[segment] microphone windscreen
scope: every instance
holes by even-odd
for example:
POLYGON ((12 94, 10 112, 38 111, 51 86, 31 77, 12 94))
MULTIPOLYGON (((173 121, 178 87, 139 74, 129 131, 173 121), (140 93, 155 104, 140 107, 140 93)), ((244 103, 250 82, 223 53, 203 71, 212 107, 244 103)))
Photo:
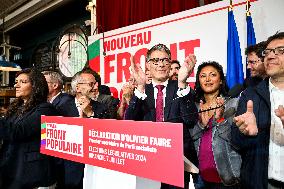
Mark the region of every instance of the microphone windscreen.
POLYGON ((234 85, 229 91, 228 94, 230 98, 234 98, 238 96, 244 89, 243 85, 239 84, 234 85))
POLYGON ((230 117, 234 116, 234 115, 236 112, 236 108, 234 107, 230 107, 230 108, 226 110, 223 114, 223 116, 226 120, 227 119, 230 117))

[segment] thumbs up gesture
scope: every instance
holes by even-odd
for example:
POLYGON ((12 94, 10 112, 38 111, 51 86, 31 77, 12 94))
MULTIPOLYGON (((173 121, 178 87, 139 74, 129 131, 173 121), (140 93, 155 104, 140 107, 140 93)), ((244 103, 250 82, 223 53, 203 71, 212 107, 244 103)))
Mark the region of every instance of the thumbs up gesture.
POLYGON ((253 112, 253 103, 250 99, 247 103, 247 110, 244 114, 237 116, 234 118, 234 122, 235 122, 240 131, 241 132, 245 135, 254 136, 256 136, 258 132, 258 128, 257 127, 255 114, 253 112))

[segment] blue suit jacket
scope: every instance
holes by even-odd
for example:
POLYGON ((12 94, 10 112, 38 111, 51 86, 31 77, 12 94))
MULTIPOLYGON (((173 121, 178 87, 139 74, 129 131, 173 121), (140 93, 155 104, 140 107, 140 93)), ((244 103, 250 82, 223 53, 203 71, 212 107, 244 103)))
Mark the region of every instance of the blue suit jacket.
POLYGON ((261 81, 256 87, 250 87, 245 90, 242 94, 240 98, 237 111, 236 116, 243 114, 247 111, 247 101, 252 100, 254 105, 253 110, 256 117, 258 132, 257 136, 253 137, 243 135, 235 124, 232 125, 232 139, 233 145, 237 147, 238 151, 241 155, 242 159, 241 174, 241 184, 242 188, 259 189, 267 189, 268 185, 268 172, 269 148, 270 132, 271 118, 270 95, 269 90, 268 79, 261 81))
POLYGON ((71 102, 74 101, 74 97, 66 93, 60 93, 53 101, 52 103, 58 111, 61 114, 59 115, 66 116, 71 116, 73 115, 70 111, 69 107, 71 106, 71 102))

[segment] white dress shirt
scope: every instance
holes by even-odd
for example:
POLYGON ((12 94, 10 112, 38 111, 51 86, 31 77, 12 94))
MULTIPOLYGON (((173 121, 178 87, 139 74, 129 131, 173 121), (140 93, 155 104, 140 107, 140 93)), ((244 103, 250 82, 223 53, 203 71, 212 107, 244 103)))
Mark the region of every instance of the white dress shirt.
MULTIPOLYGON (((155 87, 158 85, 163 85, 165 86, 163 90, 162 89, 164 100, 163 98, 164 105, 163 103, 164 108, 165 106, 166 90, 168 83, 169 80, 167 80, 163 83, 158 84, 152 80, 152 83, 154 88, 154 92, 155 106, 156 108, 156 102, 158 91, 159 90, 155 87)), ((183 89, 179 89, 177 92, 177 96, 180 97, 186 96, 190 91, 191 89, 188 85, 187 88, 183 89)), ((145 100, 147 96, 145 93, 142 93, 137 89, 134 90, 134 95, 140 99, 143 100, 145 100)))
POLYGON ((280 89, 276 87, 269 81, 270 98, 271 104, 271 125, 270 132, 269 153, 269 157, 268 174, 268 178, 283 182, 284 182, 284 131, 282 123, 279 117, 276 116, 274 110, 278 108, 280 104, 284 106, 284 90, 280 90, 280 89))
POLYGON ((49 102, 52 103, 53 102, 55 98, 61 94, 61 92, 58 93, 54 96, 53 96, 49 102))

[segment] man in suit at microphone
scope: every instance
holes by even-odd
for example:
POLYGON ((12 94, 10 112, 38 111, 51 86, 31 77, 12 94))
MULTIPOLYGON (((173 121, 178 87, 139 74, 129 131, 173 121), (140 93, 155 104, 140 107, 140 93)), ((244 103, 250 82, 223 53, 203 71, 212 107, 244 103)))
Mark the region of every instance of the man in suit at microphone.
POLYGON ((284 72, 284 32, 280 32, 268 38, 266 47, 261 54, 264 56, 264 65, 268 78, 261 82, 254 88, 250 87, 242 93, 239 103, 235 119, 235 124, 232 128, 232 140, 235 146, 237 146, 242 157, 241 176, 241 182, 242 188, 259 189, 280 189, 284 188, 284 164, 283 160, 284 154, 284 72))
MULTIPOLYGON (((134 77, 137 83, 137 87, 126 111, 125 118, 129 120, 163 122, 179 122, 184 124, 183 129, 184 155, 192 161, 192 162, 197 163, 197 157, 188 129, 196 123, 198 115, 193 113, 198 111, 193 101, 193 97, 188 86, 187 87, 186 79, 192 72, 196 63, 196 59, 194 55, 187 56, 179 72, 178 81, 169 80, 171 54, 169 49, 164 44, 157 44, 148 50, 146 58, 146 66, 152 77, 152 84, 146 84, 146 77, 141 67, 135 63, 132 57, 131 68, 134 77), (183 117, 181 115, 189 115, 183 117)), ((173 189, 178 187, 171 186, 162 183, 161 189, 173 189)), ((185 177, 185 188, 188 188, 189 178, 188 173, 185 177)))

